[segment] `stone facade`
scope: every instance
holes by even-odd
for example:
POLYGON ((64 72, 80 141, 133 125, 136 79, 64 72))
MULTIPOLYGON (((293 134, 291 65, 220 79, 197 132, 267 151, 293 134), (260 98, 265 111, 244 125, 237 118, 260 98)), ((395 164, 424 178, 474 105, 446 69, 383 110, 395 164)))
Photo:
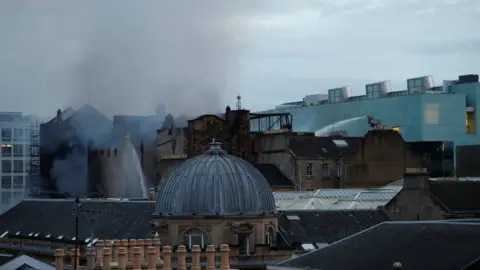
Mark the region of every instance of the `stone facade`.
POLYGON ((372 130, 362 138, 316 137, 311 133, 303 133, 287 132, 272 134, 264 134, 261 139, 262 150, 258 162, 276 164, 285 175, 297 186, 297 190, 312 190, 322 188, 365 188, 380 187, 402 178, 406 167, 421 167, 422 159, 412 154, 407 145, 399 133, 393 130, 372 130), (348 142, 349 146, 344 150, 339 147, 333 150, 330 145, 334 139, 348 142), (302 140, 307 139, 310 143, 306 146, 313 149, 299 149, 292 141, 297 140, 302 140))
POLYGON ((222 148, 231 154, 242 158, 248 161, 255 161, 255 155, 253 149, 253 140, 250 131, 249 110, 231 110, 227 107, 226 111, 224 116, 208 115, 203 115, 188 122, 187 156, 192 157, 196 155, 201 154, 208 148, 208 144, 214 139, 223 143, 222 148))

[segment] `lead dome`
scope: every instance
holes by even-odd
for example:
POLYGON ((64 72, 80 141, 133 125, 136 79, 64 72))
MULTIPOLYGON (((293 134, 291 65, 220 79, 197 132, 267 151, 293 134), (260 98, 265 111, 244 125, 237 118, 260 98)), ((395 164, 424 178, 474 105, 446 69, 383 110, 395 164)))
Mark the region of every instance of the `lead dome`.
POLYGON ((265 178, 253 165, 238 157, 228 154, 220 148, 221 143, 212 142, 209 149, 205 153, 189 159, 179 166, 159 190, 156 203, 155 215, 163 216, 261 216, 274 214, 275 209, 275 202, 271 188, 265 178))

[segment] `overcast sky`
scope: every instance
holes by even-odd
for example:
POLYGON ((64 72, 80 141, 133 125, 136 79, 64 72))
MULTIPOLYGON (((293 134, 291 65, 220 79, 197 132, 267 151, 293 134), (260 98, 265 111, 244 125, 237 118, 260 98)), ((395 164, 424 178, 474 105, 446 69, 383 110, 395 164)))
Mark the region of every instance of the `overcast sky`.
POLYGON ((58 107, 77 106, 89 102, 107 114, 152 114, 157 103, 164 102, 170 112, 194 114, 215 110, 229 104, 234 106, 236 93, 242 94, 244 107, 255 110, 270 108, 280 103, 301 99, 305 94, 326 93, 327 89, 352 84, 354 94, 364 94, 364 84, 389 79, 396 90, 404 90, 407 78, 433 74, 437 86, 444 79, 454 79, 460 74, 480 72, 480 0, 228 0, 151 0, 134 1, 120 0, 73 1, 55 0, 4 0, 0 5, 0 111, 23 111, 27 113, 53 114, 58 107))

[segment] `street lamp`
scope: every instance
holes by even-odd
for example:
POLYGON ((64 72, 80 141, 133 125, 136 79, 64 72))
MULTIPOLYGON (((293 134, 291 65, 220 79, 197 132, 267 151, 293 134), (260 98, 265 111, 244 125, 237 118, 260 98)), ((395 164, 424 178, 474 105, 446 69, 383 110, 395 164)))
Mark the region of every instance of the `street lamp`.
POLYGON ((75 200, 75 242, 74 257, 74 261, 73 270, 77 270, 77 266, 78 242, 79 221, 79 212, 81 205, 78 197, 76 197, 75 200))

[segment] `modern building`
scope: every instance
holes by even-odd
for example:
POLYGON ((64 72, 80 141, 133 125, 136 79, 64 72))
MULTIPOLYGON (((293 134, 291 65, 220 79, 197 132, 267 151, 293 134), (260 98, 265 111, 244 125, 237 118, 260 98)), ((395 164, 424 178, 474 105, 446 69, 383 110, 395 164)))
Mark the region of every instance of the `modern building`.
POLYGON ((293 129, 299 131, 317 132, 318 135, 327 135, 332 132, 341 132, 349 136, 363 136, 373 124, 385 125, 398 130, 406 141, 452 141, 457 145, 480 144, 480 137, 477 133, 476 120, 480 115, 475 107, 480 99, 480 85, 478 75, 462 75, 456 80, 446 81, 440 86, 435 86, 432 76, 417 77, 407 80, 407 89, 400 91, 391 91, 390 81, 385 81, 366 85, 365 95, 352 96, 348 86, 328 90, 328 97, 314 104, 302 101, 289 103, 261 113, 291 113, 293 117, 293 129))
POLYGON ((30 162, 30 131, 31 117, 25 116, 20 112, 2 112, 0 116, 1 144, 1 164, 0 177, 1 181, 0 188, 0 212, 4 212, 14 204, 24 198, 29 181, 28 175, 30 162))

